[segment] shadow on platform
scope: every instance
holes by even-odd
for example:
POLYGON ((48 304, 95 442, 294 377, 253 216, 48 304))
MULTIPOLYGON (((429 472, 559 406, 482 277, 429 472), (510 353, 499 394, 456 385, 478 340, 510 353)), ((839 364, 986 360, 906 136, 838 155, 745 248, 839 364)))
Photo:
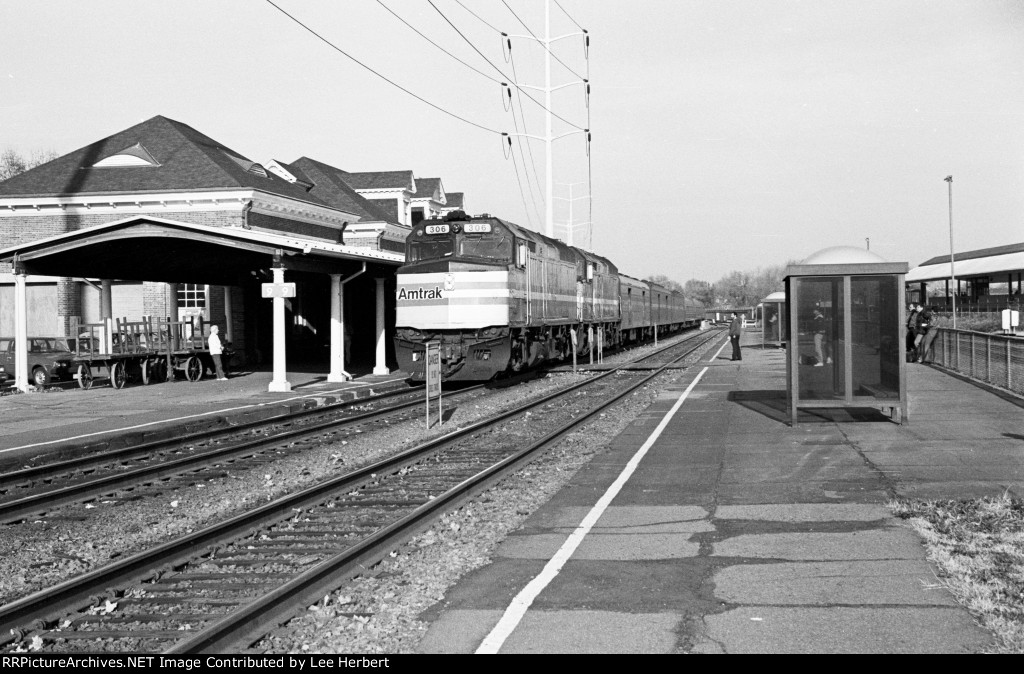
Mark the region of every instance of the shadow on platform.
MULTIPOLYGON (((749 391, 733 391, 729 393, 728 400, 787 426, 791 422, 786 390, 751 390, 749 391)), ((879 409, 866 407, 819 408, 802 407, 799 410, 798 423, 840 423, 881 422, 892 423, 892 419, 879 409)))

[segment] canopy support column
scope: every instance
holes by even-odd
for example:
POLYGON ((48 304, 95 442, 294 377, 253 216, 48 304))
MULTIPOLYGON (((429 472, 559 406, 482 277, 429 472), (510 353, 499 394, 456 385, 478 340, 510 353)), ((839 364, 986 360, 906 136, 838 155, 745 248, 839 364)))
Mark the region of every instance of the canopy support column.
POLYGON ((350 338, 346 333, 344 305, 344 285, 365 272, 367 263, 363 262, 363 268, 342 281, 340 274, 331 274, 331 330, 330 353, 330 372, 328 376, 328 382, 341 382, 350 380, 354 377, 345 370, 350 338))
POLYGON ((16 265, 14 270, 15 286, 15 387, 23 393, 29 390, 28 358, 27 315, 27 278, 23 269, 16 265))
POLYGON ((376 347, 376 361, 373 373, 375 375, 388 375, 390 372, 386 365, 386 346, 385 323, 385 299, 384 278, 376 278, 376 332, 377 336, 376 347))
MULTIPOLYGON (((276 296, 272 299, 273 305, 273 378, 268 387, 268 392, 291 392, 291 383, 287 381, 286 368, 286 335, 285 312, 285 297, 276 296)), ((283 285, 285 268, 276 266, 272 268, 274 285, 283 285)))

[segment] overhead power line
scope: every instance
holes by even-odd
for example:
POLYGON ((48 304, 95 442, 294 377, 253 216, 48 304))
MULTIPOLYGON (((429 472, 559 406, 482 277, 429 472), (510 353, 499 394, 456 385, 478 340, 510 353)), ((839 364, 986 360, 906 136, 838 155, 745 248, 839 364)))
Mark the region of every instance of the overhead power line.
MULTIPOLYGON (((506 73, 505 73, 477 48, 469 38, 434 4, 433 0, 426 0, 435 10, 452 28, 465 41, 497 72, 507 79, 511 80, 506 73)), ((511 81, 511 86, 514 86, 520 93, 528 98, 541 108, 555 117, 572 127, 583 132, 584 128, 559 115, 551 110, 545 105, 523 90, 516 81, 511 81)))
POLYGON ((569 14, 569 12, 562 7, 558 0, 554 0, 556 5, 569 20, 579 28, 582 30, 586 30, 569 14))
POLYGON ((501 31, 485 20, 459 0, 454 1, 459 5, 466 11, 475 17, 494 31, 500 34, 503 32, 501 31))
POLYGON ((503 84, 500 80, 494 78, 475 67, 453 54, 423 33, 399 15, 381 0, 376 0, 381 6, 409 28, 431 44, 443 52, 463 65, 491 81, 498 84, 503 84))
POLYGON ((415 98, 421 102, 443 113, 460 121, 482 130, 502 136, 502 132, 474 122, 444 108, 422 97, 390 79, 354 57, 339 47, 276 4, 271 0, 266 0, 266 2, 297 24, 336 51, 394 87, 415 98))
POLYGON ((560 64, 576 77, 581 80, 587 79, 580 75, 572 68, 551 51, 549 45, 542 41, 518 15, 511 7, 506 0, 502 0, 502 2, 510 12, 538 43, 542 45, 547 52, 560 64))

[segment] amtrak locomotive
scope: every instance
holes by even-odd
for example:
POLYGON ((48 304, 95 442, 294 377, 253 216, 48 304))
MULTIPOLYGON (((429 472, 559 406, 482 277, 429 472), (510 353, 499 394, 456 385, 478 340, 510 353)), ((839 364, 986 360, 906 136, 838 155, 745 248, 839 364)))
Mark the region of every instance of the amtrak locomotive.
POLYGON ((425 377, 425 344, 439 341, 442 361, 442 379, 454 381, 488 380, 501 373, 532 367, 541 362, 571 356, 573 347, 581 357, 596 343, 612 347, 701 323, 703 306, 661 286, 622 275, 610 260, 489 215, 471 217, 456 211, 443 219, 424 220, 414 226, 406 242, 406 263, 397 273, 396 352, 400 368, 419 381, 425 377))

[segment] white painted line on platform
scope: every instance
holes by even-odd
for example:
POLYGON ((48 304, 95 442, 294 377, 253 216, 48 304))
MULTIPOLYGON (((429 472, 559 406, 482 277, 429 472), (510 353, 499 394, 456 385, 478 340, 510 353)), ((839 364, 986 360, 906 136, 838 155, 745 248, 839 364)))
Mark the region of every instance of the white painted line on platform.
POLYGON ((131 426, 104 430, 86 434, 4 449, 0 449, 0 454, 20 450, 39 447, 126 431, 130 431, 157 425, 192 419, 216 414, 285 403, 296 400, 323 396, 365 387, 377 386, 397 381, 401 381, 405 379, 394 379, 354 385, 344 388, 327 391, 321 391, 300 396, 231 408, 212 410, 212 411, 160 420, 131 426))
POLYGON ((723 344, 720 348, 709 360, 712 361, 716 360, 719 355, 724 349, 726 346, 730 345, 731 341, 727 341, 723 343, 723 344))
POLYGON ((636 470, 640 462, 668 425, 675 414, 709 368, 705 367, 682 394, 649 437, 626 465, 621 473, 542 570, 512 601, 500 620, 476 650, 476 654, 496 654, 516 628, 535 599, 556 576, 636 470))

